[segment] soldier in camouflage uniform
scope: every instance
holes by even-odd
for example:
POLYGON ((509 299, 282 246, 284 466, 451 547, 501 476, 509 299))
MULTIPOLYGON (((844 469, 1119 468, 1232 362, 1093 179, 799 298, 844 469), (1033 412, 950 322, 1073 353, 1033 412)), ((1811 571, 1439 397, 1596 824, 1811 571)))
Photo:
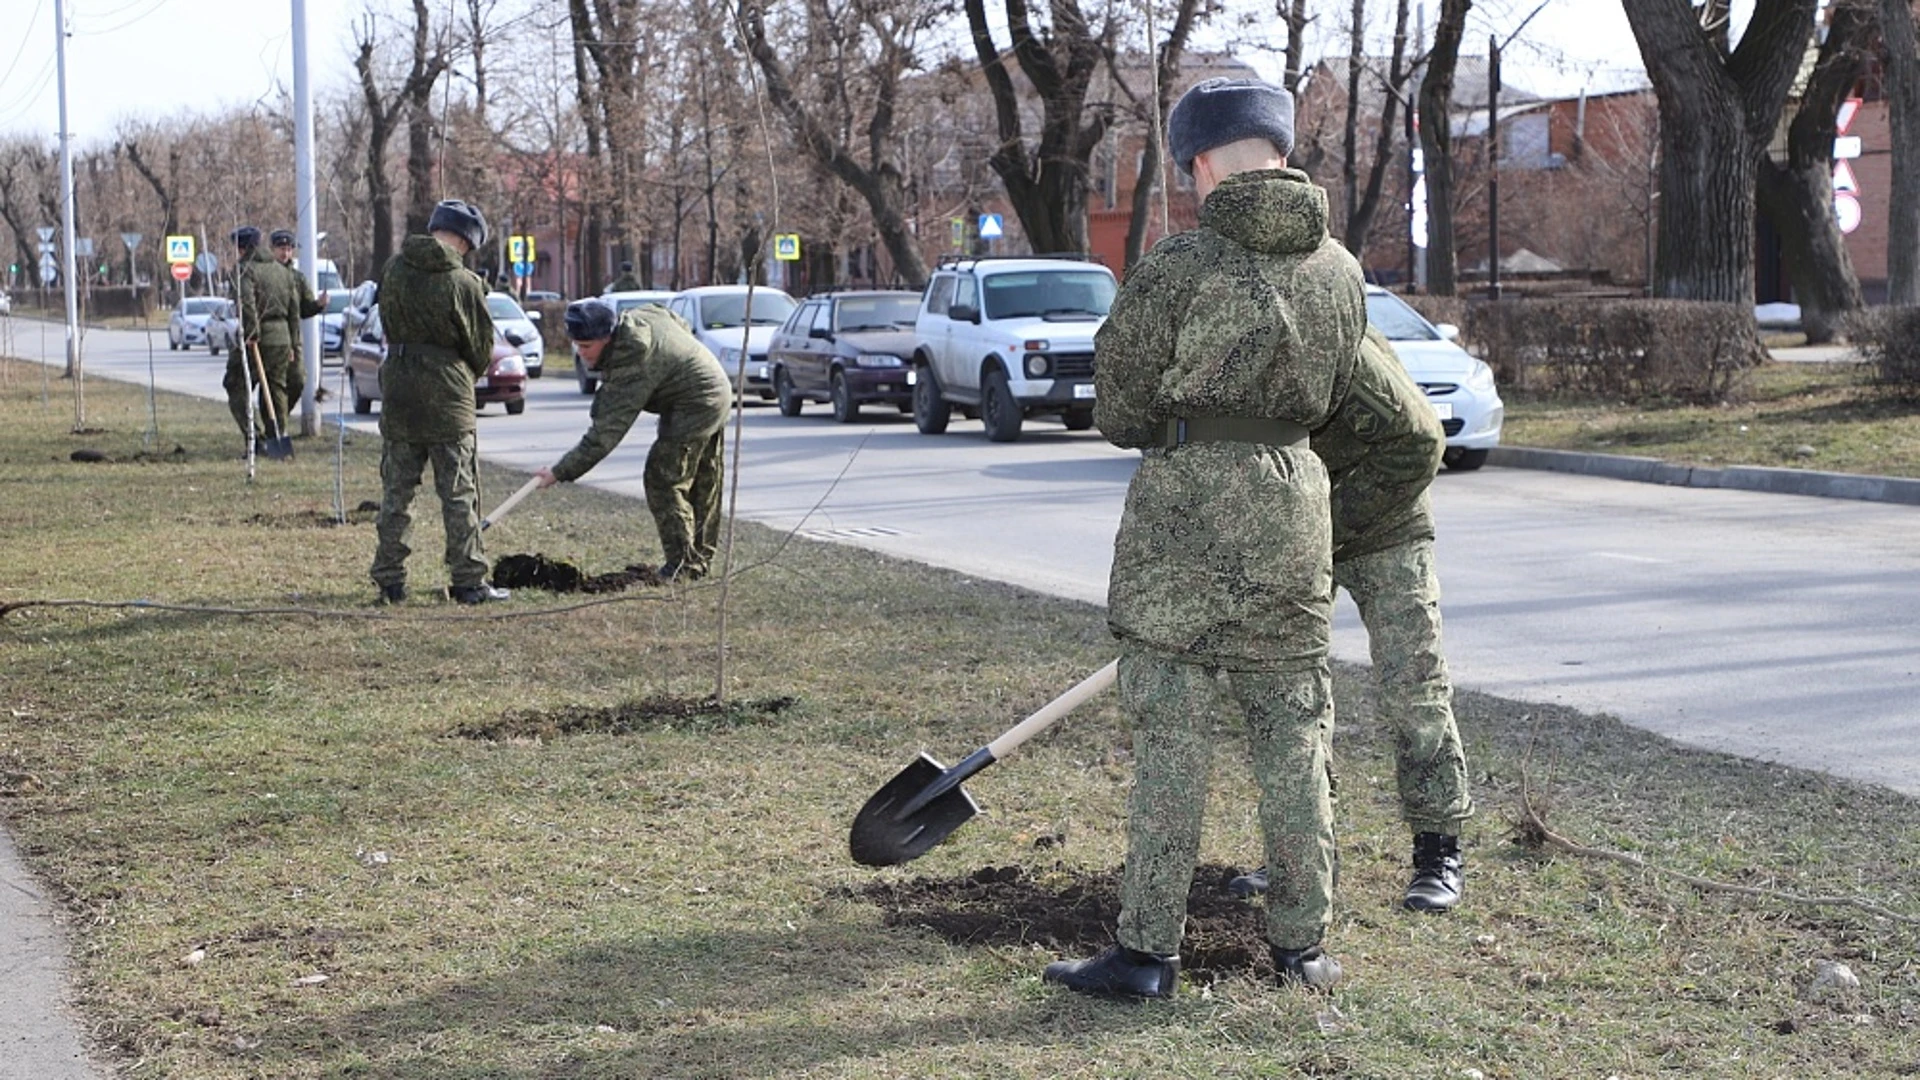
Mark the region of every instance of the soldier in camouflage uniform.
POLYGON ((324 313, 329 293, 323 291, 316 298, 305 276, 292 262, 296 246, 293 232, 279 228, 270 235, 270 242, 275 259, 287 273, 293 290, 293 302, 289 309, 288 318, 292 347, 292 362, 288 370, 284 392, 289 402, 302 401, 306 377, 300 321, 324 313))
MULTIPOLYGON (((1440 643, 1439 591, 1433 549, 1434 528, 1428 490, 1440 463, 1445 439, 1437 417, 1382 335, 1369 330, 1348 398, 1326 426, 1314 432, 1311 444, 1331 474, 1334 581, 1352 595, 1368 632, 1377 689, 1378 712, 1389 723, 1395 743, 1397 784, 1404 816, 1414 834, 1412 879, 1402 901, 1408 909, 1426 912, 1450 911, 1460 900, 1464 881, 1458 835, 1472 811, 1462 748, 1451 707, 1451 687, 1440 643)), ((1235 878, 1228 887, 1244 896, 1268 889, 1265 869, 1235 878)))
POLYGON ((643 290, 644 284, 634 275, 634 264, 629 261, 623 261, 620 265, 621 274, 602 291, 606 293, 643 290))
POLYGON ((1050 964, 1045 977, 1083 992, 1168 997, 1177 983, 1186 898, 1199 849, 1219 693, 1236 698, 1247 718, 1268 864, 1281 869, 1267 906, 1267 937, 1280 980, 1325 989, 1340 979, 1340 966, 1320 945, 1331 915, 1335 858, 1330 761, 1333 710, 1328 652, 1333 594, 1328 474, 1307 439, 1346 397, 1366 324, 1362 272, 1352 256, 1328 237, 1326 193, 1284 162, 1293 134, 1291 94, 1258 80, 1212 79, 1190 89, 1169 115, 1169 137, 1176 165, 1194 177, 1203 202, 1198 229, 1163 240, 1131 270, 1096 340, 1096 422, 1111 443, 1147 451, 1130 487, 1116 541, 1108 601, 1110 627, 1120 640, 1119 693, 1133 724, 1135 764, 1117 946, 1090 960, 1050 964))
POLYGON ((708 572, 718 544, 723 473, 724 429, 733 389, 717 358, 694 337, 686 321, 658 306, 642 305, 616 318, 613 307, 601 299, 585 299, 570 304, 565 315, 567 331, 588 368, 598 371, 602 383, 591 408, 591 427, 575 447, 553 466, 537 471, 543 487, 580 478, 617 447, 643 410, 660 414, 658 433, 645 462, 644 487, 666 560, 658 572, 662 581, 700 578, 708 572))
POLYGON ((440 202, 429 219, 429 235, 410 235, 384 269, 379 286, 380 313, 387 340, 386 356, 380 368, 383 500, 377 521, 378 545, 370 573, 386 604, 405 600, 411 522, 410 505, 429 462, 432 466, 444 524, 450 597, 467 605, 508 598, 508 591, 487 585, 478 511, 475 380, 489 368, 495 334, 481 280, 463 265, 463 256, 485 242, 486 226, 480 210, 456 199, 440 202))
MULTIPOLYGON (((239 254, 234 277, 234 298, 241 325, 238 339, 230 349, 223 383, 231 412, 244 437, 249 434, 250 386, 270 403, 282 435, 287 435, 287 370, 292 361, 288 314, 296 301, 282 268, 259 246, 260 230, 245 225, 231 234, 239 254), (254 367, 254 350, 259 354, 259 367, 254 367)), ((264 414, 252 426, 251 433, 257 441, 277 434, 264 414)))

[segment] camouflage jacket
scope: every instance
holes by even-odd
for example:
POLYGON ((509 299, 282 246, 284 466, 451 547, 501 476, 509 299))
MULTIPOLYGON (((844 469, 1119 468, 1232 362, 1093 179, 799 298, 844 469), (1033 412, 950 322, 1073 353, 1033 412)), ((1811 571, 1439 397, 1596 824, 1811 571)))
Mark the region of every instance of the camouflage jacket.
POLYGON ((321 314, 325 307, 317 298, 302 271, 292 263, 282 263, 282 269, 286 271, 293 290, 292 299, 287 318, 292 343, 297 347, 301 339, 300 321, 321 314))
POLYGON ((237 266, 235 277, 236 300, 244 339, 256 340, 263 346, 290 347, 295 337, 288 332, 290 312, 294 310, 297 300, 282 268, 269 253, 256 248, 237 266))
POLYGON ((1324 661, 1332 596, 1328 477, 1319 459, 1307 447, 1201 442, 1170 451, 1160 447, 1165 421, 1178 417, 1246 417, 1289 421, 1311 431, 1324 425, 1347 395, 1367 323, 1361 270, 1351 255, 1327 236, 1327 195, 1296 169, 1236 174, 1211 193, 1202 208, 1198 229, 1163 240, 1131 270, 1096 338, 1096 422, 1111 443, 1149 449, 1133 480, 1116 542, 1109 596, 1109 624, 1117 636, 1169 654, 1239 669, 1275 668, 1324 661))
POLYGON ((1414 540, 1434 538, 1430 503, 1425 496, 1439 466, 1446 440, 1437 415, 1379 331, 1369 329, 1361 345, 1358 365, 1345 400, 1324 427, 1313 432, 1311 445, 1330 473, 1333 553, 1335 560, 1374 553, 1414 540))
POLYGON ((379 372, 382 396, 380 426, 383 436, 410 442, 451 442, 475 431, 475 381, 490 365, 495 334, 481 279, 463 266, 458 255, 429 235, 411 235, 383 270, 379 288, 379 310, 389 350, 379 372), (419 355, 400 346, 424 347, 419 355))
POLYGON ((636 276, 629 272, 623 274, 612 282, 607 285, 603 292, 609 293, 613 292, 636 291, 642 290, 644 286, 636 276))
POLYGON ((591 426, 576 445, 551 469, 558 480, 571 481, 583 476, 617 447, 643 410, 661 414, 657 437, 664 442, 709 437, 725 425, 733 388, 718 360, 694 337, 686 321, 658 306, 644 305, 623 314, 603 352, 598 369, 601 385, 590 409, 591 426))

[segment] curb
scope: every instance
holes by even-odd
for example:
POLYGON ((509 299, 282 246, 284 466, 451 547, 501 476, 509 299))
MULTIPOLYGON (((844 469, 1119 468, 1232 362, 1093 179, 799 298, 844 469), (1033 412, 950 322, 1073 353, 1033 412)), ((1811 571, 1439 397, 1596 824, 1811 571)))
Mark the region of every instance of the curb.
POLYGON ((1489 464, 1505 467, 1544 470, 1672 486, 1725 489, 1843 499, 1920 506, 1920 479, 1901 478, 1755 466, 1716 468, 1674 464, 1653 458, 1503 446, 1491 448, 1489 464))

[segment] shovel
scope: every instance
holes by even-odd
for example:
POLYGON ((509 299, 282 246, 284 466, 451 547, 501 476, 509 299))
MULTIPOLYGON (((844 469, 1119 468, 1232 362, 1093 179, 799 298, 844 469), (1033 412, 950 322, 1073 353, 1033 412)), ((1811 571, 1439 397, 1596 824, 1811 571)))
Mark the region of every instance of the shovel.
POLYGON ((854 819, 849 839, 851 854, 855 861, 868 866, 890 866, 913 860, 933 848, 978 812, 978 806, 961 784, 1114 683, 1117 672, 1117 659, 1088 677, 949 770, 924 752, 869 799, 854 819))
POLYGON ((540 479, 536 477, 529 480, 495 508, 491 514, 481 519, 480 526, 483 531, 506 515, 511 509, 536 489, 540 479))
POLYGON ((246 344, 251 354, 259 380, 258 389, 274 435, 264 441, 264 454, 271 459, 283 460, 293 457, 293 449, 290 438, 283 433, 279 418, 276 414, 273 405, 272 394, 267 385, 265 368, 256 343, 250 340, 246 344))

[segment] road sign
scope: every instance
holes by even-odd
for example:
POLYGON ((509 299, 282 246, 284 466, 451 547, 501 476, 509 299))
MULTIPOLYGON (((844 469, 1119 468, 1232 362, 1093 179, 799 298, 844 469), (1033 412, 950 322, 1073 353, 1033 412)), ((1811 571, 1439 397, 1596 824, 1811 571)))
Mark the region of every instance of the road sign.
POLYGON ((95 255, 94 243, 91 238, 81 237, 75 239, 75 254, 80 257, 91 258, 95 255))
POLYGON ((951 245, 955 250, 963 249, 965 245, 965 222, 963 217, 952 217, 950 221, 950 235, 951 245))
POLYGON ((1860 136, 1840 136, 1834 140, 1832 156, 1836 159, 1844 160, 1860 157, 1862 150, 1862 140, 1860 136))
POLYGON ((37 231, 40 241, 44 243, 51 243, 55 232, 54 228, 50 226, 37 227, 37 231))
POLYGON ((193 263, 195 256, 195 243, 192 235, 168 235, 165 239, 167 261, 171 263, 193 263))
POLYGON ((1836 135, 1843 135, 1847 134, 1851 124, 1863 102, 1862 98, 1848 98, 1843 101, 1837 113, 1836 126, 1836 135))
POLYGON ((1835 196, 1834 207, 1838 226, 1843 234, 1849 234, 1858 228, 1862 220, 1862 206, 1854 195, 1842 193, 1835 196))
POLYGON ((174 279, 183 282, 189 279, 194 271, 191 263, 177 262, 171 264, 171 274, 174 279))
POLYGON ((39 265, 39 273, 42 284, 51 285, 58 277, 57 262, 53 254, 41 254, 39 265))
POLYGON ((1859 189, 1856 177, 1853 171, 1846 161, 1839 161, 1834 166, 1832 188, 1837 193, 1845 192, 1858 193, 1859 189))
POLYGON ((996 213, 986 213, 979 216, 978 234, 983 239, 990 240, 1000 238, 1003 234, 1003 220, 1001 215, 996 213))
POLYGON ((194 261, 193 265, 202 273, 210 277, 217 271, 219 264, 218 257, 211 252, 203 252, 194 261))
POLYGON ((525 261, 529 263, 533 263, 537 262, 537 254, 535 237, 530 234, 524 234, 523 238, 525 242, 525 261))
POLYGON ((776 234, 774 238, 774 254, 777 261, 796 261, 800 259, 800 234, 790 234, 776 234))
POLYGON ((130 254, 136 251, 143 239, 143 234, 136 232, 122 232, 120 236, 124 245, 130 254))
POLYGON ((533 270, 533 264, 529 262, 521 261, 512 263, 512 268, 513 274, 517 277, 525 278, 530 276, 533 270))
POLYGON ((524 236, 515 235, 509 237, 509 260, 517 266, 528 261, 526 255, 526 240, 524 236))

